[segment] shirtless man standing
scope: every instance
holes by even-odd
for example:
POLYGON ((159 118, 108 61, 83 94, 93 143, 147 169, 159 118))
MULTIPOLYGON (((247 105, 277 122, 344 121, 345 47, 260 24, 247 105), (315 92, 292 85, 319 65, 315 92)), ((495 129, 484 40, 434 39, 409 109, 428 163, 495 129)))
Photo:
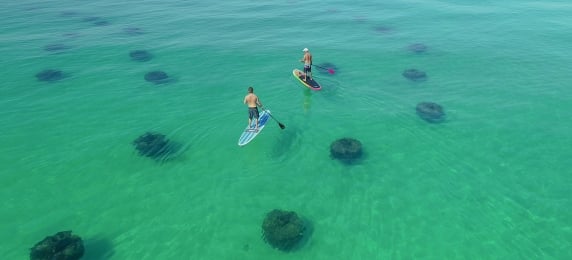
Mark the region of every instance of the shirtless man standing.
POLYGON ((304 48, 303 50, 304 54, 303 58, 300 61, 304 63, 304 70, 303 68, 304 74, 304 81, 308 80, 307 79, 308 74, 311 81, 312 77, 312 73, 311 69, 312 63, 312 55, 309 51, 308 48, 304 48))
POLYGON ((262 107, 262 105, 260 101, 257 96, 253 93, 253 87, 248 87, 248 93, 245 97, 243 102, 248 106, 249 119, 248 122, 249 128, 251 125, 253 117, 255 120, 255 129, 258 129, 259 125, 258 124, 259 114, 257 105, 258 106, 262 107))

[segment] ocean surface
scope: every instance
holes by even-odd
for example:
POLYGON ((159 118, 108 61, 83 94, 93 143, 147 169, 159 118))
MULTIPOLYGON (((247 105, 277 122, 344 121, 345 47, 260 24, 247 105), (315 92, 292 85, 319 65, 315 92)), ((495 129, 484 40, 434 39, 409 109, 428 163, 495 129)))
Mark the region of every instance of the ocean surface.
POLYGON ((86 259, 135 260, 150 259, 572 259, 572 2, 568 0, 511 0, 499 1, 439 0, 280 1, 230 0, 221 1, 49 0, 2 1, 0 12, 0 200, 0 255, 7 260, 29 259, 30 248, 47 236, 69 229, 83 239, 86 259), (267 213, 276 209, 296 212, 306 223, 304 238, 295 250, 284 252, 269 245, 262 237, 262 224, 267 213), (242 148, 236 143, 247 122, 247 110, 242 101, 250 85, 274 118, 252 142, 242 148), (310 48, 316 65, 331 68, 333 73, 322 72, 314 65, 314 76, 324 89, 310 91, 292 76, 292 69, 301 68, 302 48, 310 48), (133 142, 147 132, 165 135, 173 152, 158 159, 140 155, 133 142), (352 138, 362 143, 362 157, 349 163, 331 157, 330 144, 342 138, 352 138), (444 120, 432 124, 415 113, 419 102, 434 102, 443 108, 444 120), (170 79, 158 85, 145 80, 145 74, 152 71, 164 71, 170 79), (424 80, 412 81, 401 74, 411 68, 427 73, 424 80), (130 51, 145 50, 153 56, 145 61, 131 60, 130 51), (42 81, 36 74, 51 69, 52 81, 42 81), (413 44, 423 47, 417 53, 408 47, 413 44))

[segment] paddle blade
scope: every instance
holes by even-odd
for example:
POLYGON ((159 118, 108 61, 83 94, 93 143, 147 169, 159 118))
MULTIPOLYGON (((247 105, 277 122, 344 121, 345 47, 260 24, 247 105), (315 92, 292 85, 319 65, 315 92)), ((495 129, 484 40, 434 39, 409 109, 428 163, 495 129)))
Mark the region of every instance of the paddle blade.
POLYGON ((283 123, 278 122, 278 124, 281 129, 285 129, 285 125, 281 124, 283 123))
POLYGON ((334 74, 336 72, 332 69, 328 69, 328 71, 330 74, 334 74))

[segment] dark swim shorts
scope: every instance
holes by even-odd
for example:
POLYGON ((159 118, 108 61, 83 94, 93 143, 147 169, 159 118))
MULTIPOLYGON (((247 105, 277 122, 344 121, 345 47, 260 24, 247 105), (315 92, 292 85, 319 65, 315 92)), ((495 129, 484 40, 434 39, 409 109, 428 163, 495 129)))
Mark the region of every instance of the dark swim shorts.
POLYGON ((258 108, 256 107, 249 107, 248 112, 249 110, 249 119, 255 118, 256 119, 260 118, 259 117, 259 115, 258 108))
POLYGON ((311 66, 304 65, 304 73, 312 72, 311 71, 311 66))

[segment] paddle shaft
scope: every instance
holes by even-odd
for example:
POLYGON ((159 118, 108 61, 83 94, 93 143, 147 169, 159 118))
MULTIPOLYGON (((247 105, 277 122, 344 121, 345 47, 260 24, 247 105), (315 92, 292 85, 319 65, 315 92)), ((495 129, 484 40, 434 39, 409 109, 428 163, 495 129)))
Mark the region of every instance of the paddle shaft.
POLYGON ((333 69, 329 68, 327 68, 320 66, 312 64, 312 66, 313 66, 326 70, 331 74, 334 74, 335 72, 333 69))
MULTIPOLYGON (((281 129, 284 129, 285 127, 285 125, 281 123, 269 112, 267 112, 272 119, 276 121, 281 129)), ((267 110, 262 106, 260 106, 261 109, 265 111, 267 110)))

